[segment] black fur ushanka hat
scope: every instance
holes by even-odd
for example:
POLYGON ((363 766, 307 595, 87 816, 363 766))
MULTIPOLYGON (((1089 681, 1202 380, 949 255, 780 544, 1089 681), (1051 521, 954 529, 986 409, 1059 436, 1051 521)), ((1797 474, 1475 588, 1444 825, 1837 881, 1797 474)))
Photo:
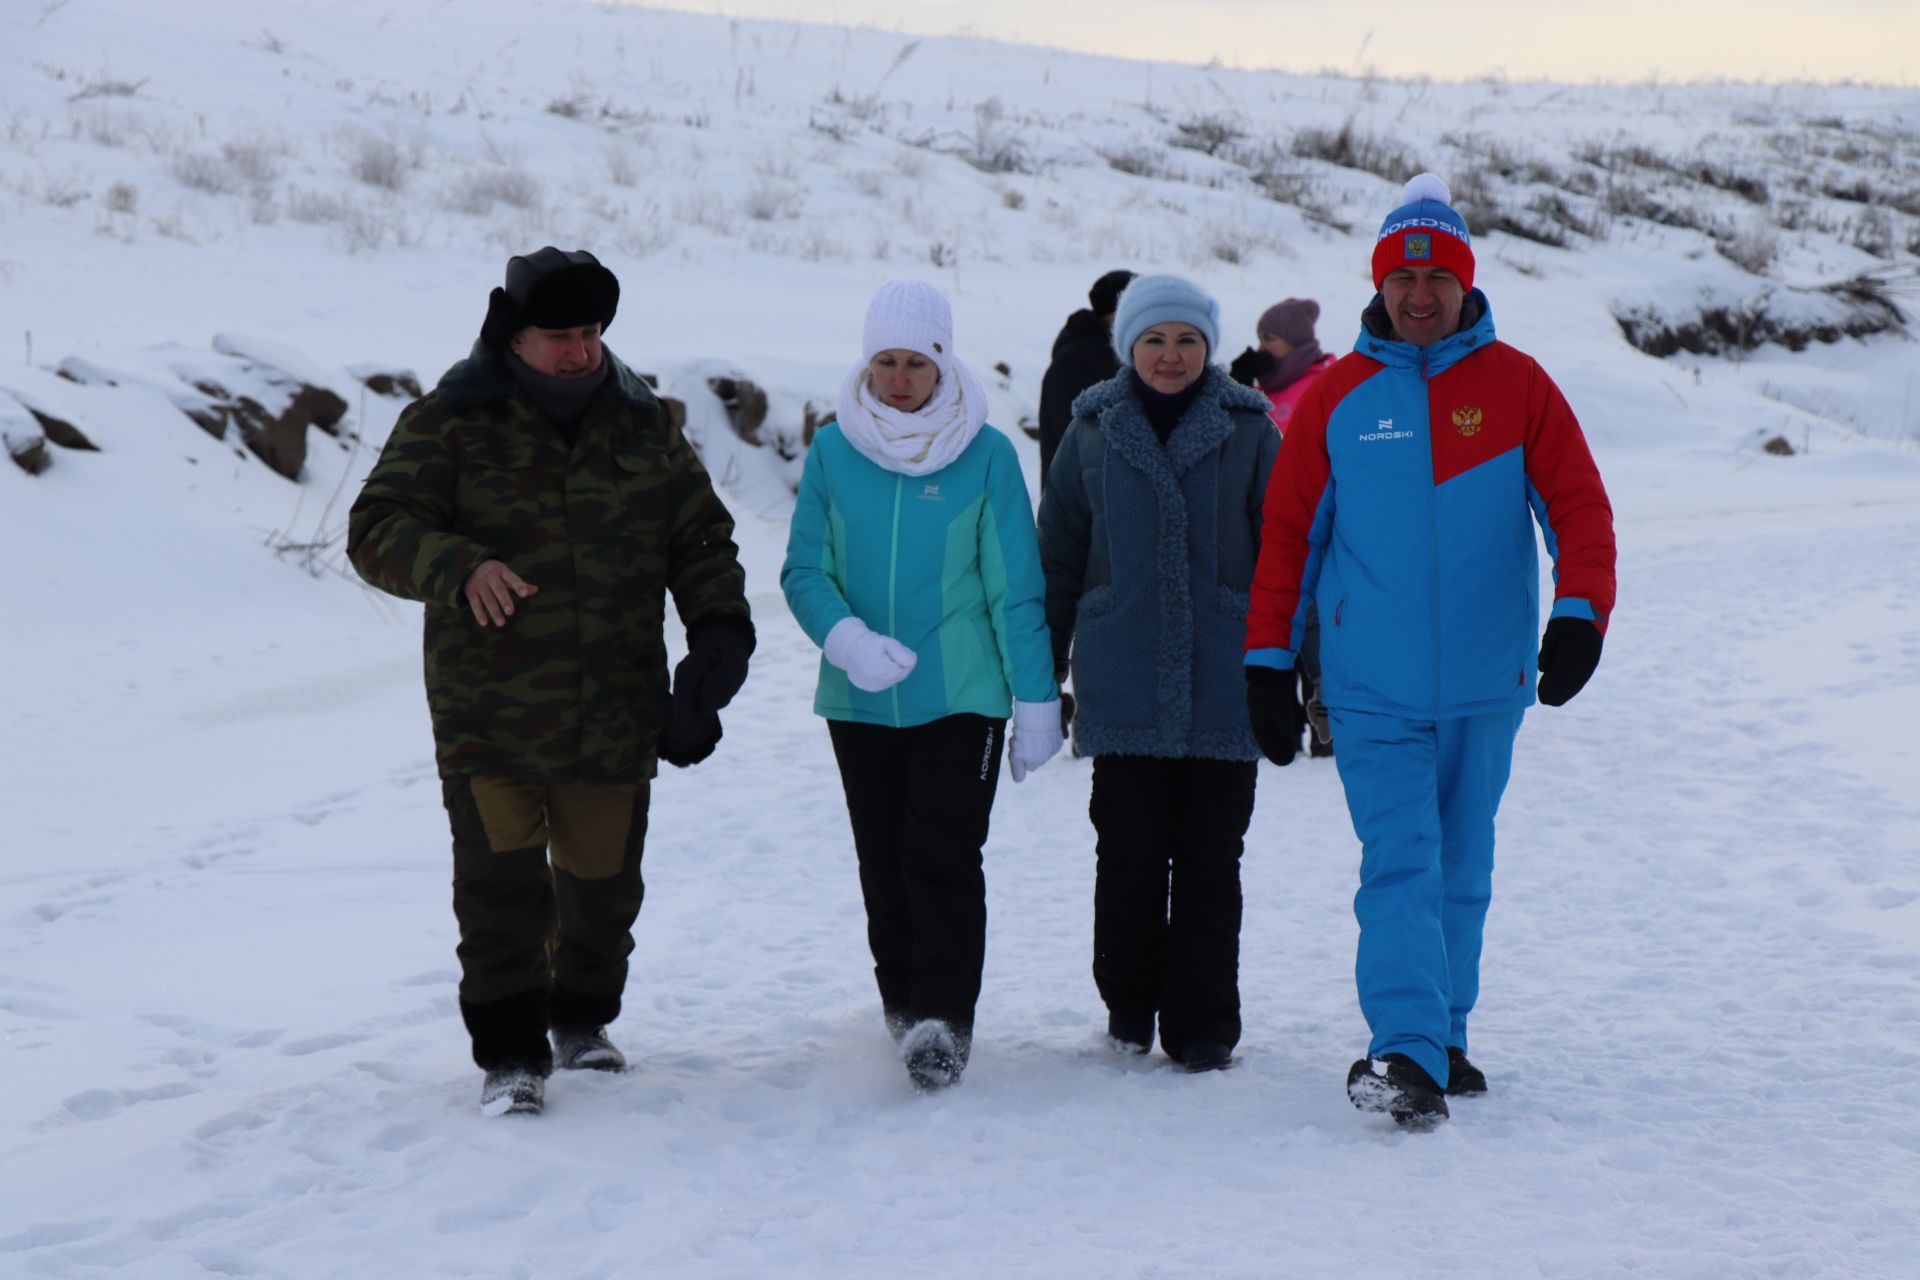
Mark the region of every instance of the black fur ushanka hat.
POLYGON ((620 288, 616 277, 586 250, 567 252, 548 245, 530 254, 515 256, 507 263, 504 286, 492 289, 481 335, 483 343, 496 350, 505 350, 515 332, 530 326, 560 329, 599 323, 603 332, 610 326, 617 309, 620 288))

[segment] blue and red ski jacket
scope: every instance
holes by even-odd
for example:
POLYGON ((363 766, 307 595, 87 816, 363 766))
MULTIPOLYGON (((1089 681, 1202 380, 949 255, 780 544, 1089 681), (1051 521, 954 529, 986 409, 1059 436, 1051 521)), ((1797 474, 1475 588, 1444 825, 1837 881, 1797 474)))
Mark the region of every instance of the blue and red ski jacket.
POLYGON ((1588 618, 1604 632, 1615 597, 1615 545, 1610 504, 1579 424, 1559 389, 1531 357, 1497 340, 1484 294, 1474 289, 1466 305, 1471 324, 1427 349, 1383 337, 1384 314, 1363 328, 1354 350, 1318 378, 1296 410, 1265 495, 1263 536, 1248 616, 1246 664, 1291 669, 1310 599, 1317 601, 1321 620, 1322 702, 1331 707, 1421 720, 1523 709, 1534 702, 1539 629, 1539 570, 1533 524, 1537 518, 1555 566, 1553 616, 1588 618))

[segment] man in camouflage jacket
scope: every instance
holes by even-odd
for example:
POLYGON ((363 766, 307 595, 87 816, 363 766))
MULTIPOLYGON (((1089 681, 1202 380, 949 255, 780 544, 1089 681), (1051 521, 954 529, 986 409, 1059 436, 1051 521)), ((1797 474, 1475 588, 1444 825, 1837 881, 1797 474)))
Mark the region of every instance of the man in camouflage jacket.
POLYGON ((396 596, 425 602, 425 678, 445 799, 453 831, 461 1009, 487 1082, 487 1109, 537 1111, 551 1065, 621 1070, 625 1061, 603 1033, 619 1011, 643 888, 639 866, 656 757, 684 767, 710 755, 722 734, 718 714, 743 682, 754 640, 731 519, 694 452, 647 385, 599 342, 617 307, 618 281, 589 254, 548 248, 512 260, 472 353, 402 414, 350 514, 349 557, 365 581, 396 596), (668 590, 688 633, 688 651, 669 686, 663 630, 668 590))

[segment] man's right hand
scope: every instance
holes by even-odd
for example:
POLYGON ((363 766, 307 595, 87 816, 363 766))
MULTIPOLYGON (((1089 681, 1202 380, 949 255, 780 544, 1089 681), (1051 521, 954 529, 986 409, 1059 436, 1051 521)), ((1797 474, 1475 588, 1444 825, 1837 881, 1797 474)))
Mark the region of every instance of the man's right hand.
POLYGON ((524 581, 501 561, 488 560, 479 565, 469 576, 464 587, 464 594, 477 623, 483 628, 489 625, 504 626, 515 610, 514 599, 529 597, 537 593, 538 587, 524 581))
POLYGON ((1262 754, 1275 765, 1284 766, 1291 764, 1300 748, 1301 729, 1298 704, 1295 699, 1296 672, 1261 666, 1244 667, 1247 686, 1246 695, 1252 730, 1262 754))

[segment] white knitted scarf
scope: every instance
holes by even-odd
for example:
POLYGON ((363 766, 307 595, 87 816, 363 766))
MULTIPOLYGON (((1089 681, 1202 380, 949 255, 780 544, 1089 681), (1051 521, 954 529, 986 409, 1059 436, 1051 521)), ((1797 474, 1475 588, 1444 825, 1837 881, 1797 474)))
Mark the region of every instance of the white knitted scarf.
POLYGON ((866 360, 855 364, 844 379, 837 401, 838 422, 845 437, 862 454, 885 469, 910 476, 925 476, 950 464, 971 444, 987 418, 987 396, 974 374, 958 359, 949 359, 942 369, 942 376, 929 400, 916 412, 904 412, 882 403, 873 392, 866 360))

